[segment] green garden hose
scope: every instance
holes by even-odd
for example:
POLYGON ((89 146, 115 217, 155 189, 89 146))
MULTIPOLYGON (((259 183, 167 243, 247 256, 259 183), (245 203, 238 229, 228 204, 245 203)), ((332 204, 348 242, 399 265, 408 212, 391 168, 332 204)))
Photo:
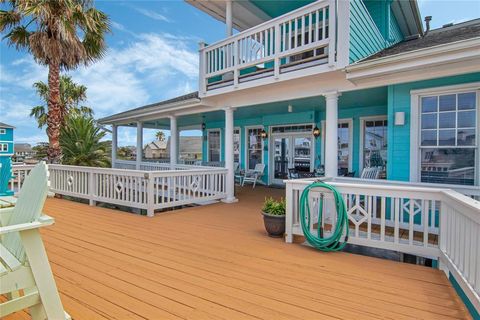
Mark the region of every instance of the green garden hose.
POLYGON ((320 181, 311 184, 304 189, 300 198, 300 217, 302 228, 302 230, 307 241, 310 245, 319 250, 329 252, 342 250, 345 246, 348 240, 349 231, 348 222, 348 216, 346 206, 340 193, 332 186, 320 181), (319 200, 319 214, 317 230, 317 235, 312 234, 310 230, 311 214, 309 202, 309 196, 310 190, 321 188, 331 191, 334 197, 337 216, 337 222, 330 236, 324 237, 322 224, 324 200, 322 194, 319 200), (342 235, 346 235, 345 236, 342 242, 342 235))

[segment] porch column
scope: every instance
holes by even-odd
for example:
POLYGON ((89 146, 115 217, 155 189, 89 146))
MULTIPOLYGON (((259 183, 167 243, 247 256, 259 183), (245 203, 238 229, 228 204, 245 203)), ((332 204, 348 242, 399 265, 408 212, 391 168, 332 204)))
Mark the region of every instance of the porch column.
POLYGON ((177 163, 178 151, 178 135, 177 118, 174 116, 170 116, 170 155, 169 153, 170 159, 170 164, 173 168, 177 163))
POLYGON ((234 108, 230 107, 226 107, 225 109, 225 168, 227 169, 226 184, 226 193, 227 197, 222 201, 229 203, 236 202, 237 200, 234 193, 234 182, 235 184, 234 175, 234 137, 233 133, 234 129, 234 108))
POLYGON ((233 32, 233 25, 232 20, 233 22, 232 13, 232 1, 234 0, 226 0, 226 36, 228 37, 232 36, 233 32))
POLYGON ((115 164, 117 159, 118 138, 118 126, 114 124, 112 124, 112 142, 111 153, 112 151, 111 157, 112 161, 111 162, 112 168, 115 168, 115 164))
POLYGON ((326 108, 325 147, 325 175, 329 177, 336 177, 338 174, 338 97, 341 95, 337 92, 331 92, 324 94, 326 101, 326 108))
POLYGON ((137 135, 136 154, 136 169, 140 171, 141 166, 143 151, 143 124, 141 121, 137 121, 137 135))

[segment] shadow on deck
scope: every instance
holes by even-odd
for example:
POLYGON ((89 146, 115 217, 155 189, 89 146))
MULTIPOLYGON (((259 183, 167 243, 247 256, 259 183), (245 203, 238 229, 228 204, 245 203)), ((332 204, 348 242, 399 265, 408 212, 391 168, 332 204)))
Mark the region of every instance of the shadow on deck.
MULTIPOLYGON (((443 272, 429 268, 345 253, 322 253, 298 244, 285 244, 282 240, 266 237, 259 209, 266 193, 278 198, 284 195, 284 190, 246 187, 238 190, 239 203, 233 204, 220 203, 165 213, 150 218, 58 199, 48 199, 44 212, 56 218, 56 224, 44 230, 43 236, 65 309, 76 319, 327 319, 331 318, 356 319, 468 318, 465 309, 443 272)), ((20 319, 28 317, 26 311, 12 315, 6 319, 20 319)))

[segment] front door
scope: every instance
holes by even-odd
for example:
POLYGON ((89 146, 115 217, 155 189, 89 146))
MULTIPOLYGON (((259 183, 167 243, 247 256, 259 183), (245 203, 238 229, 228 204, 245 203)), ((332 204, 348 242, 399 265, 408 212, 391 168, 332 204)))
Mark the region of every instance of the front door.
POLYGON ((289 169, 294 170, 298 173, 307 172, 311 172, 313 163, 312 158, 313 138, 309 135, 301 135, 297 134, 293 135, 287 135, 283 134, 276 136, 272 136, 272 143, 270 160, 272 169, 273 167, 272 178, 272 184, 283 184, 283 180, 289 179, 288 178, 289 169))

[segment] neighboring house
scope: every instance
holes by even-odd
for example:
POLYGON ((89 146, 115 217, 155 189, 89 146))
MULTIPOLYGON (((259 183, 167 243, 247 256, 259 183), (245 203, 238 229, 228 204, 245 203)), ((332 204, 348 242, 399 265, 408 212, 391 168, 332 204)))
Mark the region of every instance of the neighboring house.
POLYGON ((480 123, 480 19, 469 21, 432 30, 424 29, 417 2, 396 0, 391 1, 361 0, 339 1, 186 1, 216 19, 226 22, 226 37, 213 44, 201 44, 199 56, 199 91, 104 118, 99 122, 113 125, 114 136, 118 127, 132 125, 173 131, 172 137, 181 130, 200 129, 203 133, 202 160, 225 162, 227 168, 232 169, 234 161, 238 161, 241 168, 252 169, 258 162, 267 165, 262 179, 265 184, 282 184, 288 169, 294 167, 301 157, 302 165, 311 171, 324 166, 326 176, 335 176, 340 172, 349 172, 358 177, 367 166, 380 166, 383 171, 380 176, 392 180, 478 186, 480 181, 479 127, 480 123), (314 137, 313 130, 321 128, 321 136, 314 137), (234 27, 238 31, 232 37, 234 27))
POLYGON ((167 149, 167 142, 165 141, 161 141, 157 140, 149 143, 145 146, 143 150, 145 159, 162 159, 169 158, 169 153, 167 149))
POLYGON ((12 173, 11 174, 12 161, 11 159, 13 155, 14 150, 13 146, 14 136, 14 127, 10 125, 0 122, 0 196, 13 194, 12 191, 8 190, 8 184, 10 180, 12 173))
POLYGON ((31 145, 27 143, 15 143, 14 146, 14 161, 18 162, 23 161, 27 159, 29 159, 35 156, 35 151, 33 150, 31 145))
MULTIPOLYGON (((202 160, 202 137, 190 136, 183 136, 179 138, 179 153, 178 158, 181 160, 202 160)), ((154 141, 146 145, 143 150, 145 159, 169 159, 170 142, 171 140, 169 136, 168 141, 154 141)))

